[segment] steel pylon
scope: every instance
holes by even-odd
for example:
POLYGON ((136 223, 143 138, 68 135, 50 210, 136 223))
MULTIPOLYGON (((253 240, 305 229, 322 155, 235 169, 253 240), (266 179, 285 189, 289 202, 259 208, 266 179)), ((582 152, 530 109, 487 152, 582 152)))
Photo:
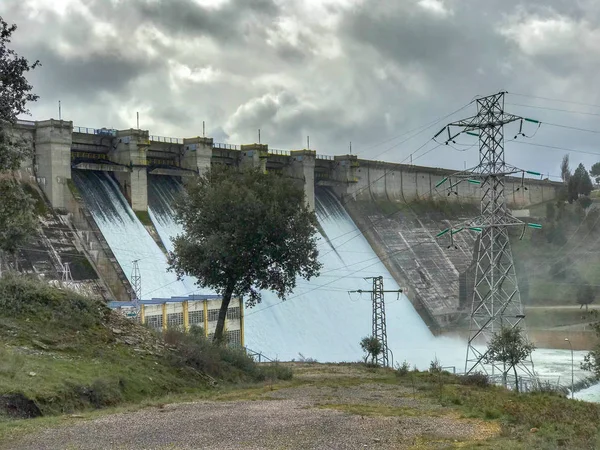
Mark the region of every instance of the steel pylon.
MULTIPOLYGON (((479 164, 470 170, 450 176, 450 189, 464 181, 479 185, 481 189, 480 215, 474 219, 441 232, 439 236, 448 232, 453 246, 452 235, 466 228, 481 233, 476 243, 475 255, 475 279, 464 373, 479 371, 492 375, 496 372, 506 375, 513 367, 501 367, 497 364, 487 364, 484 359, 488 351, 480 346, 487 343, 493 335, 503 327, 521 327, 525 333, 521 300, 507 227, 515 226, 541 228, 540 224, 527 224, 512 216, 506 205, 505 192, 505 176, 520 173, 540 174, 519 169, 506 163, 504 152, 504 125, 512 122, 524 120, 539 123, 535 121, 504 112, 504 92, 477 99, 477 115, 452 123, 443 128, 435 137, 447 131, 447 144, 463 133, 479 136, 479 164)), ((534 376, 533 364, 530 360, 520 364, 517 368, 529 375, 534 376)))
POLYGON ((132 266, 131 283, 133 291, 132 292, 132 300, 134 304, 134 308, 137 316, 139 312, 139 300, 141 300, 141 275, 138 264, 139 260, 132 261, 132 266))
POLYGON ((389 366, 387 337, 385 305, 383 289, 383 276, 373 277, 372 302, 372 336, 376 337, 381 342, 382 350, 375 360, 377 364, 385 367, 389 366))
POLYGON ((373 283, 373 287, 371 291, 357 290, 347 292, 352 293, 370 293, 372 300, 372 336, 376 338, 381 344, 381 352, 376 357, 375 361, 377 365, 389 367, 389 355, 391 352, 388 346, 387 341, 386 316, 384 295, 386 292, 391 293, 402 293, 403 289, 385 291, 383 288, 383 276, 365 278, 364 280, 371 279, 373 283))

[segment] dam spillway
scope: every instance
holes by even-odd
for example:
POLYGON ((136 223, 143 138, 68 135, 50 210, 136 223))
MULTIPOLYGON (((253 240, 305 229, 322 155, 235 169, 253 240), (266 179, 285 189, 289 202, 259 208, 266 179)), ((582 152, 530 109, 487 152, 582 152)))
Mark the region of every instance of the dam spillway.
MULTIPOLYGON (((298 359, 299 354, 322 361, 356 361, 362 356, 358 344, 361 338, 371 334, 371 300, 368 294, 348 294, 349 290, 371 290, 371 283, 364 277, 383 276, 386 284, 386 289, 395 290, 398 286, 334 195, 328 190, 318 189, 316 195, 316 212, 320 228, 318 247, 323 266, 320 276, 309 281, 299 280, 296 288, 286 301, 281 301, 271 292, 262 292, 262 303, 246 311, 246 343, 248 347, 283 360, 298 359)), ((405 296, 390 296, 387 305, 388 343, 391 349, 399 352, 396 358, 407 358, 414 362, 417 355, 427 347, 432 349, 434 338, 405 296), (403 354, 401 348, 407 348, 410 342, 411 358, 403 354)), ((167 176, 149 176, 149 213, 166 249, 172 249, 171 238, 182 232, 182 228, 174 220, 173 202, 182 189, 181 183, 175 178, 167 176)), ((424 352, 421 364, 428 364, 434 353, 424 352)), ((186 278, 187 283, 193 283, 194 278, 186 278)))

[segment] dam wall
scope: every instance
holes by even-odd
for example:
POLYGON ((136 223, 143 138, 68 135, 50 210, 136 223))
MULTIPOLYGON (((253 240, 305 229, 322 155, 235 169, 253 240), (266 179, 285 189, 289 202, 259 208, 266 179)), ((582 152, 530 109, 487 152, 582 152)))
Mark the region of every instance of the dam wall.
MULTIPOLYGON (((451 178, 457 171, 446 169, 357 159, 352 182, 336 188, 336 193, 341 196, 349 196, 355 200, 361 201, 373 199, 381 199, 398 202, 409 202, 417 200, 440 200, 478 204, 481 197, 480 186, 465 181, 455 184, 460 180, 451 178), (445 178, 449 179, 437 188, 436 185, 445 178), (455 185, 451 190, 450 185, 455 185)), ((518 209, 554 199, 562 183, 552 182, 548 180, 507 176, 505 186, 505 198, 509 206, 518 209)))
MULTIPOLYGON (((203 174, 214 165, 227 165, 281 173, 304 189, 308 206, 314 211, 316 186, 331 187, 339 198, 349 197, 355 200, 381 199, 402 202, 438 198, 453 202, 478 203, 480 198, 480 186, 453 178, 455 170, 358 159, 356 155, 323 155, 312 149, 286 150, 270 149, 267 144, 257 143, 241 145, 216 143, 210 137, 174 138, 151 135, 148 130, 127 129, 123 130, 77 127, 72 122, 52 119, 43 121, 19 121, 15 130, 34 150, 34 158, 31 164, 41 188, 54 208, 66 208, 68 200, 67 185, 72 169, 112 172, 133 211, 147 212, 148 208, 148 175, 175 176, 187 180, 203 174)), ((522 178, 519 172, 516 177, 506 177, 505 196, 510 207, 520 208, 554 199, 560 183, 532 178, 522 178)))

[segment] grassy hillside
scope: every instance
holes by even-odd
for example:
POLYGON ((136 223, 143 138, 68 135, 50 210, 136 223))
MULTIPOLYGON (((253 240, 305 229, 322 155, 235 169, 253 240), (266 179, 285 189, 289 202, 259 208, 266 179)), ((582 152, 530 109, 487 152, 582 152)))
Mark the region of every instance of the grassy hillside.
POLYGON ((215 383, 249 382, 262 380, 266 377, 291 377, 290 370, 260 369, 240 350, 215 347, 197 333, 171 332, 164 337, 115 313, 98 301, 89 299, 67 290, 58 289, 23 277, 5 274, 0 281, 0 421, 16 417, 34 417, 137 402, 174 393, 197 392, 208 390, 215 383))

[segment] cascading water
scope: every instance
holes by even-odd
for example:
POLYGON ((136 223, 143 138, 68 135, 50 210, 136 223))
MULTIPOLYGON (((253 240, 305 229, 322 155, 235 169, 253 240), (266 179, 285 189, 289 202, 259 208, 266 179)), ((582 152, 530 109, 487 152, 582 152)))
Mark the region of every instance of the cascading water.
POLYGON ((132 260, 140 259, 138 263, 142 280, 142 297, 169 297, 193 292, 195 288, 193 284, 185 281, 178 281, 175 274, 167 271, 168 265, 166 257, 139 220, 120 191, 116 182, 107 173, 92 171, 72 170, 72 178, 88 209, 92 215, 125 274, 129 279, 132 271, 132 260))
MULTIPOLYGON (((245 332, 247 346, 283 360, 298 358, 300 354, 323 361, 356 361, 361 355, 358 343, 361 338, 371 333, 371 302, 369 294, 348 294, 348 290, 371 290, 371 283, 363 278, 383 275, 386 289, 398 289, 397 285, 335 197, 327 191, 318 191, 316 212, 322 232, 319 238, 320 261, 324 264, 320 276, 309 281, 299 280, 295 292, 283 303, 272 292, 263 292, 261 305, 246 311, 245 332)), ((447 340, 435 339, 405 296, 388 295, 386 307, 387 314, 388 343, 397 360, 406 358, 422 367, 430 362, 436 352, 445 354, 444 344, 449 344, 458 358, 462 358, 462 349, 453 345, 447 340)), ((182 232, 181 227, 173 221, 172 203, 181 190, 181 184, 169 176, 149 176, 149 208, 151 217, 165 246, 170 249, 172 245, 170 238, 182 232)))

